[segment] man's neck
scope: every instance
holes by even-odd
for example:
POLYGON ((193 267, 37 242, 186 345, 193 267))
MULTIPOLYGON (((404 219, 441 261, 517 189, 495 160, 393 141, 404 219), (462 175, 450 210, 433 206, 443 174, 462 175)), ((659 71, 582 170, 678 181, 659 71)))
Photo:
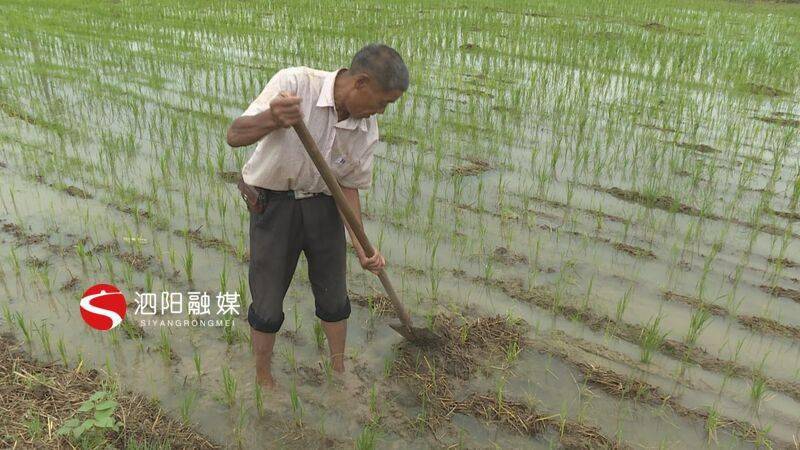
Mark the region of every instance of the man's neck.
POLYGON ((340 98, 344 96, 345 92, 348 88, 346 85, 346 76, 349 70, 345 69, 336 75, 334 83, 333 94, 335 109, 337 112, 338 117, 337 118, 339 122, 350 117, 350 115, 340 98))

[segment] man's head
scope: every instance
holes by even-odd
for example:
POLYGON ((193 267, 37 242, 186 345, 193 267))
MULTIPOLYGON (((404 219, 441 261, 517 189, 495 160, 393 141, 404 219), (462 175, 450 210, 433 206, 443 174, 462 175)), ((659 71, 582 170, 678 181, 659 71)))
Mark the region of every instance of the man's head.
POLYGON ((347 76, 349 89, 345 91, 342 101, 343 105, 353 118, 364 118, 376 114, 382 114, 386 106, 396 100, 407 90, 409 83, 409 76, 407 68, 401 56, 392 48, 381 44, 369 44, 360 49, 353 58, 347 76))

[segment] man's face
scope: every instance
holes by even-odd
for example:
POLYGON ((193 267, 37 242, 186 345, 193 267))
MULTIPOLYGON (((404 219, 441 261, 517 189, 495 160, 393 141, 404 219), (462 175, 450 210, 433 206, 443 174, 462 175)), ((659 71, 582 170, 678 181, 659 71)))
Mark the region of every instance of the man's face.
POLYGON ((395 102, 404 92, 400 90, 384 91, 375 81, 365 74, 360 74, 355 83, 355 88, 346 102, 346 106, 349 112, 351 117, 358 119, 365 118, 375 114, 382 114, 388 104, 395 102))

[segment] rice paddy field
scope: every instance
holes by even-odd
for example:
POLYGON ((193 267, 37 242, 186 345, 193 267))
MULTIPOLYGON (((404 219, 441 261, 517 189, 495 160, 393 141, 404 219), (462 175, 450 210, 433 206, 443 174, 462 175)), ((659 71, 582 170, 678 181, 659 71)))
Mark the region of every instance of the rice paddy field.
MULTIPOLYGON (((0 6, 0 249, 2 332, 13 333, 35 359, 74 370, 97 369, 126 389, 156 400, 170 415, 223 446, 251 448, 799 448, 800 421, 800 4, 706 1, 555 1, 217 2, 4 0, 0 6), (418 348, 406 342, 387 325, 397 321, 377 279, 349 255, 348 284, 352 304, 344 378, 332 375, 303 257, 285 302, 286 319, 277 341, 273 367, 280 389, 270 393, 256 387, 245 313, 221 327, 142 326, 132 307, 136 292, 238 291, 242 312, 250 302, 247 276, 249 215, 234 184, 253 147, 229 148, 224 140, 227 128, 280 68, 303 65, 326 70, 347 66, 354 52, 367 42, 385 42, 403 55, 412 76, 409 91, 380 118, 372 189, 361 194, 366 232, 386 257, 391 278, 418 324, 434 328, 443 338, 436 346, 418 348), (126 295, 130 307, 124 324, 106 333, 89 329, 82 320, 77 303, 87 286, 112 282, 126 295)), ((3 430, 4 447, 36 440, 3 430)))

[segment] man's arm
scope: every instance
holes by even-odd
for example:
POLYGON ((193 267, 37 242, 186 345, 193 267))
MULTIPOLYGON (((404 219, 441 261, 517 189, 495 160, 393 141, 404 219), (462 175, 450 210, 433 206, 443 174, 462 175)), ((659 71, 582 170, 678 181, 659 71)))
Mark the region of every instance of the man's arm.
MULTIPOLYGON (((354 233, 351 227, 340 210, 338 210, 344 222, 354 248, 358 256, 362 268, 369 270, 376 274, 385 266, 385 260, 377 248, 373 248, 375 252, 372 257, 367 257, 360 243, 354 233)), ((360 198, 358 189, 345 187, 340 185, 347 201, 356 216, 358 224, 363 230, 363 223, 361 215, 360 198)))
POLYGON ((301 98, 287 93, 282 92, 279 96, 270 102, 269 108, 254 115, 244 115, 235 119, 229 128, 227 134, 227 143, 232 147, 246 146, 256 142, 276 129, 289 127, 303 118, 300 107, 301 98))
MULTIPOLYGON (((358 189, 343 187, 342 185, 342 190, 349 205, 354 212, 359 224, 363 230, 363 224, 361 215, 360 200, 358 189)), ((366 256, 362 247, 355 235, 349 223, 345 218, 340 209, 339 212, 344 222, 354 248, 360 260, 362 256, 366 256)))
POLYGON ((256 142, 279 127, 278 126, 270 108, 264 111, 255 115, 238 117, 231 124, 227 132, 227 143, 232 147, 237 147, 246 146, 256 142))

